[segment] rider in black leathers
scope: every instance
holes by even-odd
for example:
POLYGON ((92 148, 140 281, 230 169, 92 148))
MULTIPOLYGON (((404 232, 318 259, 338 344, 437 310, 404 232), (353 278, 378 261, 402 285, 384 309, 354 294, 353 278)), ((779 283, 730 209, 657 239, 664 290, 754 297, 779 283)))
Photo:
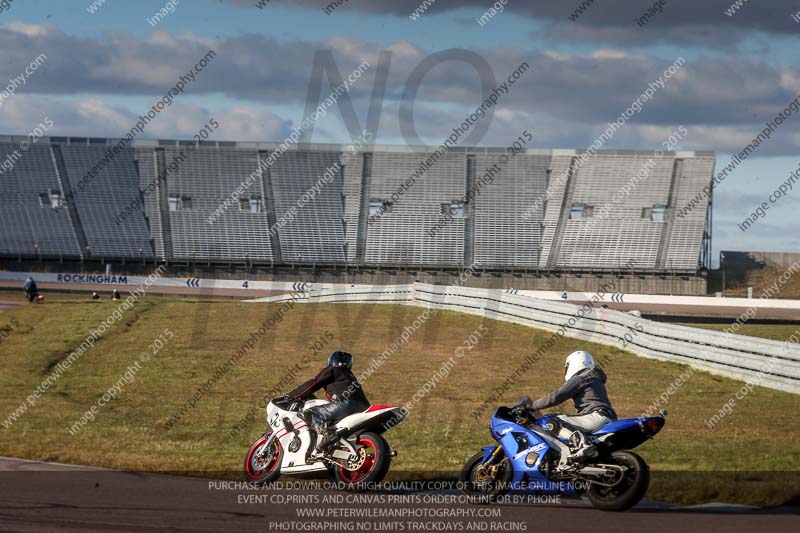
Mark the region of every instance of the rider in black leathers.
POLYGON ((286 397, 296 399, 307 399, 312 398, 315 392, 324 388, 327 396, 331 403, 324 405, 313 407, 305 411, 302 415, 313 424, 319 436, 316 450, 321 451, 335 439, 335 432, 330 428, 333 424, 352 414, 366 410, 370 405, 356 377, 352 371, 352 355, 342 351, 334 351, 330 355, 326 366, 313 378, 303 383, 288 393, 286 397))

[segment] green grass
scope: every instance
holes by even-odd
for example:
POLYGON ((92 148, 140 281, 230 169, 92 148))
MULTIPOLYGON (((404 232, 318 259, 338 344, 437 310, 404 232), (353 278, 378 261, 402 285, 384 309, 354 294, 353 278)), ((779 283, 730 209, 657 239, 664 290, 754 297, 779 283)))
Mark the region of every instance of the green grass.
MULTIPOLYGON (((757 324, 743 323, 736 333, 742 335, 782 341, 786 341, 793 335, 800 335, 800 325, 787 325, 757 324)), ((731 325, 729 324, 688 323, 677 323, 680 325, 711 330, 718 331, 723 331, 731 325)))
MULTIPOLYGON (((280 309, 276 304, 175 301, 159 298, 141 300, 71 367, 43 397, 9 429, 0 425, 0 455, 146 471, 238 472, 249 444, 263 429, 262 410, 244 431, 232 436, 230 430, 305 353, 313 355, 298 380, 317 372, 330 349, 341 348, 354 353, 356 374, 391 344, 422 309, 391 305, 298 304, 170 429, 167 421, 264 320, 280 309), (136 378, 81 431, 72 437, 67 429, 118 380, 123 372, 168 327, 175 337, 136 374, 136 378), (310 346, 327 335, 333 337, 316 356, 310 346)), ((799 471, 800 433, 796 424, 798 396, 756 387, 712 430, 703 423, 741 388, 741 383, 697 371, 669 400, 667 426, 657 437, 638 448, 656 473, 673 472, 675 476, 655 477, 648 497, 685 502, 720 500, 757 504, 778 504, 800 493, 797 482, 779 483, 767 475, 748 474, 735 484, 715 482, 714 472, 799 471)), ((480 447, 493 442, 488 432, 489 411, 475 421, 469 415, 525 358, 547 339, 550 333, 486 319, 487 334, 411 411, 409 418, 386 435, 399 454, 393 465, 393 472, 458 472, 464 461, 480 447)), ((43 305, 26 305, 0 314, 0 327, 15 319, 19 324, 0 345, 0 421, 4 420, 45 377, 45 369, 70 353, 118 305, 109 301, 91 302, 82 299, 51 301, 43 305)), ((574 349, 588 349, 605 364, 610 397, 620 417, 638 416, 686 369, 680 365, 639 358, 615 348, 562 338, 502 397, 504 402, 545 393, 563 382, 563 357, 574 349)), ((483 321, 478 317, 441 311, 427 322, 363 385, 372 403, 399 404, 407 402, 483 321)))

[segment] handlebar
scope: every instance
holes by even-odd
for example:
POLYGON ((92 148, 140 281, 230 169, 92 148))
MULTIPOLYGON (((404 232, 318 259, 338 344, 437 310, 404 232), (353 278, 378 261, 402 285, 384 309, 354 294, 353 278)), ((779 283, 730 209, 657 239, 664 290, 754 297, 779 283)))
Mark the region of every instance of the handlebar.
POLYGON ((510 411, 514 412, 518 412, 526 408, 530 405, 531 401, 530 397, 526 396, 521 399, 522 400, 509 407, 510 411))
POLYGON ((282 397, 272 398, 271 402, 282 409, 291 410, 291 406, 296 403, 300 401, 300 400, 294 398, 290 398, 286 396, 280 396, 282 397))

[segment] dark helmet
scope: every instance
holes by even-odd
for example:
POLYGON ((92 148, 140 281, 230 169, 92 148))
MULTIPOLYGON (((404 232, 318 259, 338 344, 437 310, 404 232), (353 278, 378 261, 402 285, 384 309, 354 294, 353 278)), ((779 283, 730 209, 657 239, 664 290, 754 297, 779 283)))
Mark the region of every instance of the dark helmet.
POLYGON ((352 361, 353 359, 351 354, 346 352, 337 350, 331 353, 329 357, 327 362, 328 366, 343 366, 349 369, 352 368, 352 361))

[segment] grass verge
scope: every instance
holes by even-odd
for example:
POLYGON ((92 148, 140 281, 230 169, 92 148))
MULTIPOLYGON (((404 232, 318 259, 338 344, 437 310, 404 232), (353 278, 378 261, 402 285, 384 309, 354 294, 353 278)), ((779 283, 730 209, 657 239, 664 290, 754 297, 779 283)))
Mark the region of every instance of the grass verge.
MULTIPOLYGON (((0 455, 146 471, 225 472, 237 477, 248 446, 264 428, 259 401, 288 375, 281 386, 285 391, 323 366, 328 352, 339 347, 354 353, 356 374, 395 341, 423 310, 395 305, 298 304, 278 321, 173 424, 167 423, 261 325, 280 310, 280 304, 248 304, 237 302, 198 302, 145 298, 124 314, 31 408, 9 427, 0 426, 0 455), (167 327, 174 335, 77 434, 71 435, 68 428, 108 391, 167 327), (239 432, 231 430, 251 410, 257 415, 239 432), (309 363, 297 363, 304 354, 309 363)), ((656 474, 648 497, 687 503, 721 500, 759 505, 780 504, 799 494, 800 431, 796 423, 798 396, 757 387, 712 429, 703 423, 740 390, 742 383, 697 371, 668 400, 669 417, 664 431, 638 449, 656 474), (769 472, 785 472, 780 479, 769 472)), ((386 435, 399 454, 392 467, 396 474, 426 472, 457 474, 466 459, 481 446, 493 443, 488 431, 489 412, 475 420, 468 415, 531 353, 551 334, 521 326, 441 310, 421 326, 363 385, 372 403, 399 405, 409 401, 483 324, 481 338, 411 409, 409 418, 386 435)), ((28 305, 0 313, 0 326, 15 320, 17 324, 0 344, 0 421, 5 420, 45 377, 47 366, 71 351, 118 306, 110 301, 61 300, 40 305, 28 305)), ((502 398, 509 403, 524 395, 538 396, 562 384, 564 354, 586 348, 605 364, 611 401, 621 417, 639 416, 685 370, 684 366, 640 358, 616 348, 561 338, 502 398)))

